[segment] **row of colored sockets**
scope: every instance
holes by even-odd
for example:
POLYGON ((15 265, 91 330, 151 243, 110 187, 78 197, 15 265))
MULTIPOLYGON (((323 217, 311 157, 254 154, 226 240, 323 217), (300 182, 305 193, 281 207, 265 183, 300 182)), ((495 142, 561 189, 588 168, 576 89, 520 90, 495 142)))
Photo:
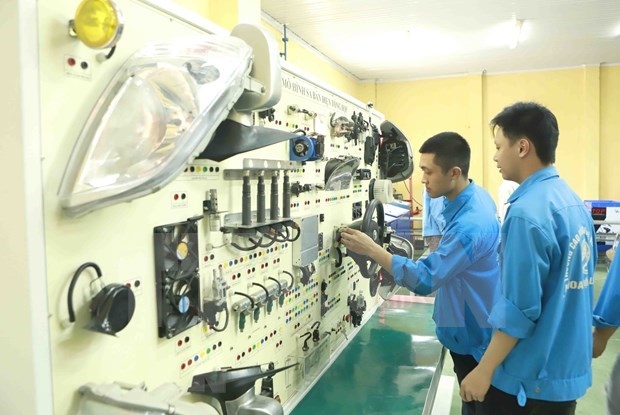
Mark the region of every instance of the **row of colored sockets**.
POLYGON ((189 166, 184 169, 184 173, 219 173, 220 171, 220 167, 208 166, 189 166))
MULTIPOLYGON (((294 202, 296 203, 291 203, 290 207, 293 208, 299 207, 301 204, 298 202, 294 202)), ((303 205, 308 206, 311 204, 311 201, 304 201, 303 205)))
POLYGON ((252 253, 238 258, 232 259, 227 262, 218 264, 220 268, 227 269, 263 256, 288 248, 288 243, 283 243, 278 246, 271 247, 262 251, 252 253))
POLYGON ((190 357, 187 361, 183 361, 181 365, 181 371, 189 367, 193 364, 198 362, 199 360, 207 357, 208 355, 222 347, 222 343, 220 340, 218 343, 214 344, 210 347, 197 353, 191 358, 190 357))
MULTIPOLYGON (((262 338, 258 341, 247 348, 247 353, 248 355, 254 351, 258 349, 270 340, 277 334, 277 330, 272 330, 269 334, 262 338)), ((237 360, 239 360, 247 355, 245 349, 241 353, 237 354, 237 360)), ((284 341, 280 339, 275 344, 276 349, 281 346, 284 341)))
POLYGON ((286 315, 285 323, 287 324, 304 313, 307 312, 310 307, 317 303, 318 293, 314 293, 312 299, 304 299, 301 305, 297 305, 292 308, 286 312, 285 317, 286 315))
POLYGON ((350 198, 350 195, 341 195, 343 196, 338 196, 327 198, 326 197, 325 202, 331 202, 339 200, 341 200, 345 199, 350 198))
POLYGON ((302 129, 305 131, 310 131, 310 127, 305 126, 305 127, 300 128, 299 124, 290 123, 288 122, 284 122, 281 120, 274 120, 273 123, 280 126, 283 125, 286 127, 297 129, 302 129))

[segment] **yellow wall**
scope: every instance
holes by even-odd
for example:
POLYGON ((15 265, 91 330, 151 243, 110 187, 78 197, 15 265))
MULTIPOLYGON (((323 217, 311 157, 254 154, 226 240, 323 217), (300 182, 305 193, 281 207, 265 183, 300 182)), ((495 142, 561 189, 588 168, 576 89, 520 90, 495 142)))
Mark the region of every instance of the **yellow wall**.
MULTIPOLYGON (((465 77, 442 78, 414 81, 364 85, 359 92, 364 98, 375 102, 376 108, 399 127, 411 142, 416 166, 419 159, 418 147, 429 137, 443 131, 456 131, 467 139, 472 149, 472 161, 470 167, 470 177, 477 181, 481 180, 483 163, 482 154, 482 79, 482 75, 470 75, 465 77)), ((422 192, 421 173, 417 168, 413 176, 413 197, 419 201, 422 192)), ((408 192, 398 185, 397 190, 407 196, 408 192)))
MULTIPOLYGON (((583 199, 620 199, 620 191, 614 180, 620 170, 615 155, 619 154, 620 144, 617 139, 620 133, 620 67, 583 67, 570 69, 509 74, 480 75, 361 85, 359 89, 361 99, 374 100, 377 109, 402 129, 411 141, 418 161, 417 149, 424 140, 437 132, 451 130, 459 132, 470 142, 472 153, 471 177, 489 190, 495 198, 501 179, 493 161, 494 146, 488 122, 504 107, 516 101, 527 100, 536 101, 549 107, 559 120, 560 139, 556 155, 556 163, 561 175, 583 199)), ((415 170, 413 196, 419 199, 421 173, 415 170)))
POLYGON ((177 4, 202 16, 214 23, 226 29, 231 30, 238 22, 238 18, 239 12, 237 0, 203 0, 199 1, 193 0, 172 0, 177 4))
MULTIPOLYGON (((209 0, 204 2, 208 5, 208 13, 205 17, 211 21, 229 30, 231 30, 238 22, 238 18, 239 12, 237 0, 209 0)), ((188 3, 195 3, 195 0, 181 0, 188 3)))
MULTIPOLYGON (((505 106, 517 101, 536 101, 548 107, 556 116, 558 120, 560 135, 556 156, 556 165, 561 175, 582 198, 598 198, 598 181, 590 180, 598 177, 598 145, 600 138, 598 133, 599 117, 599 110, 592 111, 586 103, 591 101, 594 95, 594 101, 598 102, 599 90, 598 81, 592 82, 592 77, 598 79, 599 68, 576 68, 574 69, 514 74, 490 75, 485 77, 484 110, 484 120, 486 124, 505 106)), ((497 189, 501 180, 492 158, 494 147, 490 130, 485 128, 485 183, 489 189, 497 189)))
POLYGON ((600 113, 601 117, 600 132, 601 136, 600 155, 600 164, 598 169, 593 171, 600 173, 600 199, 607 199, 620 200, 620 185, 617 184, 620 177, 620 162, 618 161, 620 157, 620 66, 604 67, 601 71, 601 86, 600 113))

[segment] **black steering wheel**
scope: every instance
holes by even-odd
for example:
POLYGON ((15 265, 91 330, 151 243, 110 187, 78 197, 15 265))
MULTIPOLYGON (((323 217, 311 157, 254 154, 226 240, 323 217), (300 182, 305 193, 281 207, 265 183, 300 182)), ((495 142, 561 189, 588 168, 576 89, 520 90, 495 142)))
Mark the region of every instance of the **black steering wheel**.
MULTIPOLYGON (((377 244, 382 246, 384 242, 385 226, 384 210, 383 205, 379 200, 373 198, 370 202, 361 221, 354 222, 348 227, 359 230, 367 235, 377 244), (377 220, 373 220, 375 213, 377 220)), ((378 278, 377 273, 379 265, 368 256, 348 251, 347 255, 353 259, 359 267, 361 275, 366 279, 376 280, 376 285, 371 280, 371 287, 375 285, 374 290, 371 288, 371 293, 374 297, 378 283, 378 278)))

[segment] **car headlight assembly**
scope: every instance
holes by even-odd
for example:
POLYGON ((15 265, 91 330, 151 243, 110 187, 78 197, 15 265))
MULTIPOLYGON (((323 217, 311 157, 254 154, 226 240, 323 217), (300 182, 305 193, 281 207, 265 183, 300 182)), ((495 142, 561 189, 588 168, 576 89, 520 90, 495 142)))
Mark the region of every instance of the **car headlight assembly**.
POLYGON ((200 38, 180 39, 173 42, 150 45, 140 50, 130 57, 112 79, 95 105, 80 134, 71 155, 59 189, 60 205, 67 216, 76 217, 102 207, 137 198, 157 191, 177 177, 188 163, 206 147, 218 126, 225 118, 244 90, 244 80, 250 72, 252 61, 252 49, 242 40, 232 37, 205 36, 200 38))

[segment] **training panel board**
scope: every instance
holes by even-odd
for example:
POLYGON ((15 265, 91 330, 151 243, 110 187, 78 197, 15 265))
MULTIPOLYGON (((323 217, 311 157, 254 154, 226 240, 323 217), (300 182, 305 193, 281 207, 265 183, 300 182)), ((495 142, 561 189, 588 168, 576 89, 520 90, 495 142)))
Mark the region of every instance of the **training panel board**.
MULTIPOLYGON (((112 59, 101 63, 95 58, 98 53, 68 35, 67 22, 73 17, 78 1, 52 0, 39 3, 39 63, 45 220, 46 261, 55 414, 76 414, 81 398, 77 391, 82 384, 119 382, 153 388, 170 381, 185 389, 191 384, 192 376, 223 367, 238 367, 273 362, 276 368, 296 362, 300 365, 274 376, 274 394, 285 404, 297 399, 354 332, 347 299, 362 294, 367 304, 366 318, 380 300, 369 295, 368 280, 361 278, 356 264, 346 257, 338 267, 334 246, 335 230, 362 213, 368 199, 368 180, 354 180, 346 190, 323 191, 325 167, 329 159, 352 156, 361 159, 360 166, 376 177, 376 162, 366 166, 363 161, 364 143, 334 134, 330 121, 357 112, 377 126, 383 119, 381 114, 286 65, 282 73, 282 96, 271 119, 254 116, 255 124, 285 131, 300 130, 325 136, 324 154, 320 160, 306 162, 288 172, 291 181, 310 189, 291 198, 291 215, 298 223, 309 221, 298 241, 287 241, 246 252, 230 246, 238 238, 223 234, 219 228, 241 212, 242 180, 225 177, 227 171, 241 171, 245 160, 291 160, 288 141, 244 153, 223 161, 192 160, 177 179, 155 193, 135 200, 99 209, 77 219, 63 216, 57 192, 71 151, 90 112, 110 78, 133 52, 149 42, 206 34, 199 24, 189 24, 172 13, 139 1, 121 0, 117 2, 125 17, 125 30, 112 59), (160 337, 158 322, 157 252, 154 246, 154 229, 204 214, 203 203, 215 190, 221 215, 208 216, 196 221, 198 279, 200 303, 211 295, 214 275, 221 275, 227 283, 226 300, 228 308, 261 289, 260 285, 273 287, 274 280, 292 282, 283 300, 246 315, 242 329, 239 314, 230 310, 227 328, 219 332, 200 322, 171 337, 160 337), (67 295, 69 283, 76 269, 85 262, 95 262, 101 269, 104 284, 126 284, 135 295, 135 311, 127 327, 113 336, 84 329, 90 320, 89 303, 100 288, 92 269, 86 270, 75 286, 73 302, 76 313, 76 323, 68 323, 67 295), (296 245, 304 241, 303 251, 317 249, 312 264, 316 271, 306 280, 296 263, 296 245), (309 341, 309 351, 302 351, 304 336, 319 321, 321 341, 309 341), (70 58, 77 62, 80 69, 66 66, 70 58)), ((257 178, 252 176, 252 210, 256 209, 257 178)), ((223 328, 224 313, 219 313, 219 328, 223 328)), ((270 181, 266 180, 268 208, 270 181)))

